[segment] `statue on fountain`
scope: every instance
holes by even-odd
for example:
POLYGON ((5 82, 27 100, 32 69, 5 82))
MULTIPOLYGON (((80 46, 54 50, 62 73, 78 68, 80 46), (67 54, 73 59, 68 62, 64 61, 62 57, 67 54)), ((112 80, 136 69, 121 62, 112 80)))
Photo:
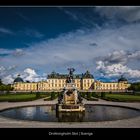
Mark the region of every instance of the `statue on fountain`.
POLYGON ((74 73, 75 69, 73 68, 68 68, 69 72, 69 74, 66 80, 66 85, 63 90, 61 94, 58 99, 58 111, 67 111, 65 112, 70 111, 79 111, 81 112, 85 110, 85 109, 82 103, 82 99, 77 89, 76 88, 74 81, 73 71, 74 73))
POLYGON ((69 74, 67 78, 66 83, 72 83, 73 81, 73 72, 76 70, 73 68, 68 68, 69 72, 69 74))

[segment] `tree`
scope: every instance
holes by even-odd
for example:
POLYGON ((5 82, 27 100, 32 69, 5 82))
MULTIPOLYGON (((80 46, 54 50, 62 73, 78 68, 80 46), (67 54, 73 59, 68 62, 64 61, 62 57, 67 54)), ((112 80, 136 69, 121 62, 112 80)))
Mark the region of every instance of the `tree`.
POLYGON ((36 92, 36 98, 40 98, 40 92, 36 92))
POLYGON ((101 98, 105 98, 105 92, 101 92, 101 98))
POLYGON ((128 90, 139 91, 140 91, 140 82, 136 82, 138 83, 132 83, 130 87, 129 86, 128 90))
POLYGON ((80 95, 81 93, 81 97, 85 98, 85 92, 81 92, 80 95))
POLYGON ((89 91, 87 94, 87 99, 90 99, 92 95, 91 91, 90 93, 89 91))
POLYGON ((0 81, 0 85, 2 85, 3 84, 1 78, 0 81))
POLYGON ((7 91, 10 92, 8 91, 13 90, 13 86, 12 88, 11 85, 9 85, 1 84, 0 87, 0 91, 7 91))
POLYGON ((55 92, 52 92, 51 95, 51 100, 55 99, 55 92))

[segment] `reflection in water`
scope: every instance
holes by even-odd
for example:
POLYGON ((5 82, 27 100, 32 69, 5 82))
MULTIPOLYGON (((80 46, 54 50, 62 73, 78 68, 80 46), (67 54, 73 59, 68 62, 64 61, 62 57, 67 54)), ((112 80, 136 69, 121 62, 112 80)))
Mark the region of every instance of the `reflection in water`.
POLYGON ((58 122, 83 122, 85 114, 85 112, 60 112, 56 111, 56 117, 58 118, 58 122))
POLYGON ((140 116, 140 111, 135 110, 126 108, 101 105, 85 105, 86 109, 85 112, 57 112, 56 110, 56 106, 54 105, 49 105, 45 106, 39 106, 27 107, 17 108, 6 110, 2 112, 0 112, 0 115, 3 116, 15 119, 26 120, 38 121, 55 122, 88 122, 105 121, 109 121, 114 120, 125 119, 140 116))

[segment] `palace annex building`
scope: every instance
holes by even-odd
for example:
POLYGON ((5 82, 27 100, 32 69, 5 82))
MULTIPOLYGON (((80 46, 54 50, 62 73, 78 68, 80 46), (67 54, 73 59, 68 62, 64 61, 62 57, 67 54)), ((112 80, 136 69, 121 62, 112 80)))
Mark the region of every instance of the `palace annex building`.
MULTIPOLYGON (((113 82, 103 82, 95 80, 93 75, 88 71, 87 71, 83 74, 75 74, 74 77, 74 81, 75 85, 78 90, 87 91, 107 91, 126 91, 130 85, 127 80, 127 79, 122 76, 117 80, 119 81, 113 82)), ((48 75, 46 80, 45 81, 33 82, 27 81, 25 82, 20 76, 19 74, 17 78, 16 78, 11 86, 14 88, 14 91, 34 91, 32 92, 40 91, 59 91, 63 90, 66 84, 66 81, 68 74, 61 74, 53 72, 52 73, 48 75)))

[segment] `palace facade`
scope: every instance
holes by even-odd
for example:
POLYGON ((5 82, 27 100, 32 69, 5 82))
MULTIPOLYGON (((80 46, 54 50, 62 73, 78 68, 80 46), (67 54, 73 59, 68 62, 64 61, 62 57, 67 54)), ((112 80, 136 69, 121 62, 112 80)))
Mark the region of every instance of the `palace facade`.
MULTIPOLYGON (((24 81, 18 74, 18 77, 16 78, 11 86, 14 88, 14 91, 59 91, 63 90, 66 84, 66 81, 68 74, 61 74, 53 72, 52 73, 48 75, 47 80, 38 82, 30 82, 28 81, 24 82, 24 81)), ((88 71, 87 71, 83 74, 75 74, 74 77, 74 81, 75 85, 78 90, 87 91, 91 90, 98 91, 115 91, 119 90, 123 91, 127 90, 130 85, 127 80, 123 77, 122 77, 116 82, 107 82, 95 81, 93 75, 88 71)))

